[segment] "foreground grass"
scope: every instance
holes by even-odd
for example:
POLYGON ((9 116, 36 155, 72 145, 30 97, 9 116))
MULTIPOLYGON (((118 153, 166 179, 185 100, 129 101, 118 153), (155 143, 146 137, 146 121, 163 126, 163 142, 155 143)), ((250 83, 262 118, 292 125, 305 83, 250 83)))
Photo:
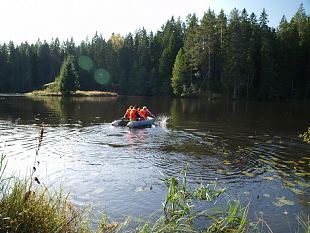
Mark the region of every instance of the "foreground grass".
POLYGON ((29 190, 30 187, 28 182, 24 181, 14 181, 14 185, 9 194, 3 197, 0 203, 0 232, 77 232, 88 232, 90 231, 85 220, 83 218, 83 214, 74 209, 65 196, 61 193, 50 194, 47 189, 36 189, 34 191, 29 190))

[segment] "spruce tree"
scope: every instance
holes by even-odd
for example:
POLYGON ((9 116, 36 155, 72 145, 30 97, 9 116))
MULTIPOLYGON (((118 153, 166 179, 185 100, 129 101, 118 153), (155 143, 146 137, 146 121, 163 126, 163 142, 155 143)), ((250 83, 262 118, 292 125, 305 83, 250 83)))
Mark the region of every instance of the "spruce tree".
POLYGON ((78 79, 78 75, 75 68, 74 62, 74 58, 73 56, 69 56, 65 58, 60 70, 60 73, 58 77, 56 77, 56 91, 61 92, 62 95, 66 96, 70 95, 70 93, 75 91, 78 89, 79 85, 78 79))
POLYGON ((184 54, 183 49, 180 49, 176 57, 176 58, 173 69, 171 83, 173 89, 173 93, 178 96, 182 95, 183 89, 183 84, 185 79, 186 65, 186 59, 184 54))

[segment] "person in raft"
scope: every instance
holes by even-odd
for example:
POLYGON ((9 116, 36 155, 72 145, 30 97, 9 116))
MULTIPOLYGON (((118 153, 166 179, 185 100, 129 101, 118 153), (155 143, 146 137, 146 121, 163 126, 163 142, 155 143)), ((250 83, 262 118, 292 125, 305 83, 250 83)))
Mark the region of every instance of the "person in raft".
POLYGON ((138 108, 138 106, 134 106, 130 111, 129 116, 129 120, 132 121, 136 121, 140 119, 141 118, 142 118, 139 113, 138 108))
POLYGON ((151 117, 155 118, 155 116, 148 110, 146 106, 145 106, 141 109, 140 109, 139 113, 141 117, 141 120, 147 120, 147 117, 151 117))
POLYGON ((129 106, 129 107, 126 111, 126 112, 123 117, 123 119, 129 119, 130 112, 133 107, 134 106, 129 106))

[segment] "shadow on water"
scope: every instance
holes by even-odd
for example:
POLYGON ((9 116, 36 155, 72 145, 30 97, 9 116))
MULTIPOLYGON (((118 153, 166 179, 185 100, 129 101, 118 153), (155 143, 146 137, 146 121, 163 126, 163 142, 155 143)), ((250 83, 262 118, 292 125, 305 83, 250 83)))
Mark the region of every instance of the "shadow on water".
POLYGON ((38 172, 41 181, 51 184, 62 182, 71 193, 74 204, 83 206, 88 202, 93 208, 95 213, 105 208, 112 219, 121 219, 123 215, 146 216, 160 208, 164 197, 164 187, 160 180, 163 176, 177 175, 182 168, 189 164, 188 181, 194 185, 216 181, 221 185, 229 187, 229 195, 239 197, 244 204, 251 200, 250 218, 255 219, 259 212, 263 212, 266 221, 271 225, 275 232, 288 232, 286 221, 290 220, 293 228, 295 214, 301 211, 309 214, 310 187, 310 146, 301 141, 297 136, 309 126, 310 105, 297 103, 230 102, 216 101, 207 101, 203 99, 175 99, 131 97, 46 98, 4 97, 0 99, 0 153, 4 152, 9 157, 9 168, 13 171, 26 170, 25 166, 32 163, 36 142, 37 126, 44 122, 46 134, 40 150, 40 165, 38 172), (158 117, 157 124, 151 128, 141 129, 133 129, 113 127, 109 123, 122 116, 128 106, 136 104, 140 106, 147 105, 158 117))

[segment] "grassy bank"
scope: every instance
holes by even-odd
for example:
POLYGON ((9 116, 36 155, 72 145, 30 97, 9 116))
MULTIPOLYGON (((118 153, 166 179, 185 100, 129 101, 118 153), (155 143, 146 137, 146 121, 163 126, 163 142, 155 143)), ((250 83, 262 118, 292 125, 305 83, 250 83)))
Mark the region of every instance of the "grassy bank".
POLYGON ((14 180, 9 193, 6 193, 2 198, 0 202, 0 232, 78 232, 90 232, 90 228, 88 227, 88 223, 84 218, 82 212, 74 208, 68 201, 67 196, 66 196, 60 192, 51 193, 47 188, 35 188, 30 186, 29 182, 25 181, 14 180))
MULTIPOLYGON (((107 97, 114 97, 118 96, 118 94, 113 92, 94 91, 82 91, 78 90, 80 91, 72 92, 71 91, 70 96, 75 97, 102 97, 100 96, 107 97)), ((24 94, 27 96, 62 96, 62 93, 58 92, 53 92, 46 90, 38 90, 24 94)))

